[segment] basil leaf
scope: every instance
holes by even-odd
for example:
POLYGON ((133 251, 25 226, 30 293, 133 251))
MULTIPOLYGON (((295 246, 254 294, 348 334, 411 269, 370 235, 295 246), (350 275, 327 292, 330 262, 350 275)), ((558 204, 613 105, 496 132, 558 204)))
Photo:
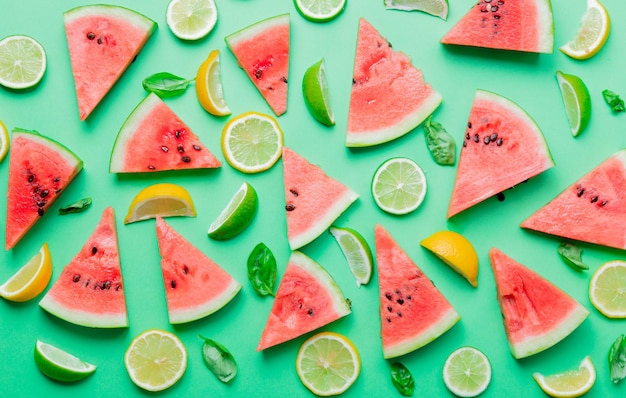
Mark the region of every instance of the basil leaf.
POLYGON ((200 338, 204 340, 202 348, 204 362, 209 369, 221 382, 226 383, 230 382, 237 374, 237 364, 232 354, 221 344, 211 339, 199 335, 200 338))
POLYGON ((396 362, 391 365, 391 375, 392 383, 400 393, 405 396, 409 396, 413 395, 415 387, 414 381, 411 374, 407 368, 401 363, 396 362))
POLYGON ((78 200, 75 202, 63 207, 59 208, 59 214, 63 216, 67 214, 74 213, 79 213, 84 210, 91 206, 91 198, 84 198, 78 200))
POLYGON ((428 148, 436 163, 443 165, 454 165, 455 161, 455 151, 456 145, 453 138, 440 123, 431 120, 432 116, 425 121, 423 127, 428 148))
POLYGON ((562 242, 557 249, 559 254, 566 264, 573 268, 577 270, 588 270, 589 266, 585 264, 582 260, 582 249, 570 243, 566 242, 562 242))
POLYGON ((611 108, 613 112, 622 112, 626 111, 626 109, 624 105, 624 101, 619 97, 619 95, 610 90, 606 89, 602 91, 602 93, 604 99, 611 108))
POLYGON ((155 93, 157 95, 162 98, 179 96, 185 92, 188 86, 191 81, 167 72, 161 72, 152 75, 143 80, 142 85, 146 91, 155 93))
POLYGON ((616 340, 611 347, 609 351, 608 360, 610 371, 610 377, 613 383, 617 383, 626 377, 626 335, 620 335, 616 340))
POLYGON ((274 296, 274 289, 276 278, 277 268, 276 261, 270 249, 264 243, 259 243, 252 251, 247 262, 248 277, 251 284, 255 291, 262 296, 269 295, 274 296))

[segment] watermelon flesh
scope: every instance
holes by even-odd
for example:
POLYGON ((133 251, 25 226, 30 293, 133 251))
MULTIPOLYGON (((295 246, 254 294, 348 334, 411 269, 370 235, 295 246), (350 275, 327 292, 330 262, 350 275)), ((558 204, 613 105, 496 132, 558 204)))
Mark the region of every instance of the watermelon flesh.
POLYGON ((118 80, 135 58, 157 27, 156 23, 143 15, 123 7, 108 5, 89 5, 74 8, 64 13, 64 22, 79 111, 80 120, 85 120, 118 80))
POLYGON ((351 311, 339 287, 325 269, 307 256, 297 251, 293 251, 289 259, 286 269, 276 293, 272 308, 256 351, 259 351, 289 341, 311 331, 319 328, 351 313, 351 311))
POLYGON ((523 358, 540 352, 556 344, 570 334, 585 320, 589 313, 584 307, 571 297, 554 285, 530 269, 512 259, 496 248, 492 248, 489 253, 496 283, 497 297, 503 317, 504 326, 512 354, 516 358, 523 358))
POLYGON ((6 250, 11 250, 45 213, 74 178, 83 169, 83 162, 72 152, 61 144, 36 132, 16 129, 12 132, 7 195, 7 209, 5 246, 6 250))
POLYGON ((473 5, 469 12, 441 39, 441 43, 448 44, 527 52, 552 53, 554 39, 552 10, 550 0, 528 0, 500 1, 480 0, 473 5))
POLYGON ((310 163, 304 158, 289 148, 284 146, 282 155, 284 168, 284 182, 288 241, 292 250, 302 247, 312 241, 320 235, 358 198, 357 194, 336 180, 326 175, 322 169, 310 163))
POLYGON ((256 23, 226 37, 225 38, 227 45, 235 57, 238 63, 261 94, 275 114, 279 116, 286 112, 287 107, 288 77, 290 45, 290 21, 289 14, 282 14, 256 23))
POLYGON ((413 66, 408 56, 392 49, 390 45, 371 24, 364 19, 360 19, 353 74, 353 81, 350 99, 346 139, 346 146, 351 147, 369 146, 386 142, 402 136, 415 128, 438 107, 442 99, 440 94, 424 81, 422 71, 413 66))
POLYGON ((382 345, 384 358, 394 358, 411 352, 431 342, 448 330, 461 319, 457 312, 431 281, 408 256, 392 237, 388 231, 378 224, 375 228, 376 259, 378 267, 378 272, 380 295, 380 312, 382 345))
POLYGON ((38 304, 44 309, 55 316, 78 325, 97 328, 115 328, 128 326, 128 321, 123 281, 121 269, 114 208, 109 207, 104 210, 99 223, 80 251, 64 269, 58 279, 38 304))
POLYGON ((626 150, 621 150, 603 162, 569 187, 547 204, 521 223, 521 227, 569 239, 577 240, 620 249, 626 249, 626 168, 626 150))
POLYGON ((515 103, 497 94, 481 90, 477 90, 468 121, 458 165, 457 173, 447 215, 448 218, 488 198, 514 186, 554 166, 553 161, 542 132, 529 115, 515 103))
POLYGON ((156 230, 161 259, 161 265, 166 297, 168 313, 170 323, 175 324, 190 322, 207 316, 222 308, 232 300, 241 289, 241 285, 229 275, 226 271, 205 255, 171 227, 161 217, 157 217, 156 230))
POLYGON ((204 168, 217 168, 221 166, 221 162, 213 155, 192 131, 156 94, 150 93, 131 113, 120 130, 117 137, 112 151, 109 169, 111 173, 130 173, 153 172, 168 170, 197 169, 204 168))

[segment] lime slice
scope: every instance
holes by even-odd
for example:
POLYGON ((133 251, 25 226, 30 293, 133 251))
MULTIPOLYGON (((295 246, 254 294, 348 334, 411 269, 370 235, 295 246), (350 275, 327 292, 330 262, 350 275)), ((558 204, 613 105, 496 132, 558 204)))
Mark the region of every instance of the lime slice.
POLYGON ((360 372, 360 359, 357 349, 349 339, 339 334, 331 332, 322 332, 311 337, 302 344, 298 352, 296 360, 296 371, 302 383, 313 393, 320 396, 338 395, 344 392, 354 383, 360 372))
POLYGON ((571 129, 573 136, 578 136, 587 126, 589 122, 591 114, 591 100, 589 92, 583 81, 577 76, 566 74, 557 70, 556 75, 559 86, 565 107, 566 113, 571 129))
POLYGON ((18 302, 23 302, 32 299, 41 293, 46 287, 51 279, 52 271, 52 263, 50 254, 47 243, 44 243, 38 253, 34 256, 0 287, 0 296, 8 300, 18 302))
POLYGON ((268 169, 273 166, 282 154, 283 140, 283 134, 276 120, 270 116, 255 112, 247 112, 231 119, 224 127, 221 139, 222 150, 227 161, 233 168, 245 173, 257 173, 268 169))
POLYGON ((590 281, 589 296, 591 302, 598 311, 610 318, 626 318, 626 261, 614 260, 606 263, 596 270, 590 281))
POLYGON ((338 16, 343 10, 345 8, 346 0, 294 0, 295 5, 299 13, 305 18, 311 21, 318 22, 326 22, 331 20, 338 16))
POLYGON ((405 11, 421 11, 440 18, 446 21, 449 9, 448 0, 385 0, 385 5, 387 9, 393 9, 405 11))
POLYGON ((6 157, 10 144, 9 136, 6 127, 2 121, 0 121, 0 163, 6 157))
POLYGON ((196 212, 195 207, 192 199, 188 192, 182 187, 178 185, 169 183, 160 183, 148 187, 139 192, 130 204, 129 209, 124 221, 126 224, 153 218, 157 216, 166 217, 179 216, 196 217, 196 212))
POLYGON ((413 161, 407 158, 391 158, 382 163, 375 172, 372 182, 371 188, 373 197, 377 205, 383 210, 391 214, 400 215, 409 213, 415 210, 423 202, 427 189, 426 178, 421 168, 413 161))
POLYGON ((211 114, 218 116, 228 115, 231 113, 224 98, 220 72, 220 55, 219 50, 213 50, 199 68, 196 75, 196 92, 198 100, 204 109, 211 114))
POLYGON ((303 78, 302 87, 305 103, 310 112, 316 120, 323 124, 330 126, 335 125, 335 118, 330 103, 330 96, 327 84, 324 62, 324 58, 307 69, 303 78))
POLYGON ((460 397, 475 397, 484 391, 489 385, 491 378, 491 366, 487 357, 480 351, 472 347, 462 347, 451 353, 444 364, 443 373, 444 383, 451 392, 460 397))
POLYGON ((243 183, 242 185, 232 198, 228 204, 211 224, 208 230, 209 237, 214 239, 221 240, 229 239, 239 234, 251 223, 255 216, 258 208, 258 199, 257 194, 253 187, 247 183, 243 183))
POLYGON ((183 40, 198 40, 206 36, 214 27, 217 21, 217 9, 214 0, 171 0, 167 7, 166 16, 166 21, 170 29, 175 36, 183 40))
POLYGON ((583 17, 581 25, 575 37, 560 48, 561 52, 575 59, 588 59, 597 53, 604 45, 609 35, 610 29, 610 19, 607 11, 603 5, 597 0, 587 0, 587 9, 583 17))
POLYGON ((148 391, 162 391, 172 386, 183 376, 187 365, 187 353, 183 344, 174 334, 161 330, 148 330, 134 338, 127 349, 124 360, 127 371, 132 381, 139 387, 148 391))
POLYGON ((56 347, 37 340, 34 352, 34 359, 37 366, 41 372, 50 378, 58 381, 67 382, 72 382, 80 380, 95 372, 96 366, 88 363, 56 347))
POLYGON ((458 233, 453 231, 443 230, 434 233, 420 242, 421 246, 427 249, 433 253, 453 269, 468 280, 472 286, 477 287, 478 263, 478 256, 472 244, 465 237, 458 233))
POLYGON ((24 89, 34 86, 40 82, 46 70, 46 55, 44 50, 40 43, 30 37, 21 35, 15 35, 7 37, 0 41, 0 84, 11 89, 24 89))
POLYGON ((584 394, 591 389, 594 384, 596 377, 595 367, 587 355, 580 364, 578 370, 571 370, 547 376, 534 372, 533 377, 543 391, 548 395, 552 397, 578 397, 584 394))
POLYGON ((350 228, 331 227, 329 231, 335 238, 347 260, 349 268, 355 277, 357 282, 357 286, 368 283, 371 279, 373 266, 373 257, 369 246, 367 242, 360 233, 350 228))

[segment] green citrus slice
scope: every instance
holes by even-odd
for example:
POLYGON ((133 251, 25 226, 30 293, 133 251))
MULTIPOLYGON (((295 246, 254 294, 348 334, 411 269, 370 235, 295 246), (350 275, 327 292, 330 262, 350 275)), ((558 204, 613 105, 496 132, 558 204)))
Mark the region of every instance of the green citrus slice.
POLYGON ((596 309, 609 318, 626 318, 626 261, 614 260, 606 263, 596 270, 590 281, 589 294, 590 300, 596 309))
POLYGON ((421 11, 440 18, 446 21, 449 9, 448 0, 385 0, 385 5, 387 9, 393 9, 405 11, 421 11))
POLYGON ((588 125, 591 115, 591 100, 589 92, 585 84, 579 77, 561 72, 557 70, 556 77, 559 85, 567 116, 573 136, 578 136, 588 125))
POLYGON ((444 383, 451 392, 460 397, 475 397, 484 391, 489 385, 491 378, 491 366, 487 357, 480 351, 472 347, 462 347, 451 353, 444 364, 443 373, 444 383))
POLYGON ((41 44, 34 39, 30 37, 22 35, 15 35, 4 38, 0 42, 0 84, 11 89, 24 89, 34 86, 41 81, 46 70, 46 54, 41 44))
POLYGON ((552 397, 578 397, 584 394, 592 388, 596 379, 596 373, 595 368, 588 355, 580 364, 578 370, 570 370, 559 373, 546 376, 539 373, 534 373, 533 377, 541 389, 548 395, 552 397))
POLYGON ((168 5, 166 12, 166 21, 170 29, 175 36, 183 40, 198 40, 208 35, 214 27, 217 21, 217 9, 214 0, 171 0, 168 5))
POLYGON ((255 216, 258 208, 258 199, 257 194, 253 187, 247 183, 243 183, 242 185, 231 199, 227 205, 218 216, 211 224, 208 230, 209 237, 214 239, 221 240, 229 239, 239 234, 251 223, 255 216))
POLYGON ((294 0, 295 5, 299 13, 307 19, 316 22, 326 22, 331 20, 338 16, 343 10, 345 8, 346 0, 294 0))
POLYGON ((306 106, 315 119, 321 123, 330 126, 335 125, 335 118, 330 103, 330 96, 326 78, 324 58, 307 69, 304 75, 302 85, 303 94, 306 106))
POLYGON ((368 283, 371 279, 373 266, 373 258, 371 250, 367 242, 360 233, 350 228, 331 227, 329 231, 334 236, 342 251, 348 263, 348 265, 357 282, 357 286, 368 283))
POLYGON ((417 209, 424 199, 427 189, 427 185, 425 176, 421 168, 413 161, 407 158, 391 158, 382 163, 376 171, 373 177, 371 188, 373 197, 376 203, 382 210, 392 214, 399 215, 407 214, 417 209))
POLYGON ((587 9, 583 17, 581 25, 575 37, 560 48, 561 52, 575 59, 588 59, 597 53, 604 45, 610 33, 610 17, 605 7, 597 0, 587 0, 587 9))
POLYGON ((37 340, 34 352, 34 359, 37 366, 42 373, 54 380, 65 382, 72 382, 80 380, 90 375, 96 371, 96 366, 88 363, 56 347, 37 340))

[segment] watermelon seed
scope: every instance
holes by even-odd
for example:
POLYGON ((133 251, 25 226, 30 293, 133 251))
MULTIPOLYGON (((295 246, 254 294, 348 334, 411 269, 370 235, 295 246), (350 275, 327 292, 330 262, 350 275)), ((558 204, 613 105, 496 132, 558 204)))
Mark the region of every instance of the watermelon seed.
POLYGON ((492 133, 491 137, 490 135, 490 140, 492 141, 496 141, 496 140, 498 136, 498 134, 496 133, 492 133))
POLYGON ((387 308, 388 312, 392 312, 393 310, 391 306, 387 306, 387 308))
POLYGON ((170 284, 173 289, 175 289, 177 285, 176 281, 174 280, 172 280, 170 284))
POLYGON ((496 14, 495 16, 494 14, 494 19, 498 20, 502 17, 498 14, 496 14))
POLYGON ((178 144, 177 147, 178 152, 182 153, 186 152, 184 150, 184 148, 182 144, 178 144))
POLYGON ((42 208, 38 208, 38 214, 39 216, 43 216, 44 214, 44 210, 42 208))
POLYGON ((404 299, 400 298, 395 301, 400 305, 403 305, 404 303, 404 299))
POLYGON ((197 151, 200 151, 201 149, 202 148, 198 145, 193 145, 193 149, 197 151))
POLYGON ((161 146, 161 150, 166 153, 169 151, 168 147, 166 146, 161 146))
POLYGON ((85 284, 85 287, 88 287, 90 283, 90 279, 89 278, 85 284))
POLYGON ((498 138, 496 144, 498 145, 496 146, 501 146, 503 144, 503 140, 502 138, 498 138))
POLYGON ((601 207, 606 206, 604 205, 608 204, 608 201, 606 200, 604 200, 600 202, 599 205, 601 207))
POLYGON ((183 272, 184 274, 188 274, 189 273, 189 269, 188 266, 184 265, 183 266, 183 272))
POLYGON ((287 211, 291 211, 295 210, 295 205, 294 205, 290 203, 286 205, 285 208, 287 211))
POLYGON ((257 69, 255 72, 255 76, 257 79, 261 79, 262 75, 263 75, 263 71, 261 69, 257 69))
POLYGON ((407 295, 406 298, 406 299, 410 301, 412 299, 411 295, 407 295))
POLYGON ((119 291, 121 289, 121 285, 119 284, 117 284, 115 288, 116 291, 119 291))
POLYGON ((45 201, 39 201, 36 203, 37 207, 44 207, 46 203, 45 201))
POLYGON ((285 82, 283 83, 288 83, 288 81, 286 77, 285 76, 281 76, 281 81, 285 82))
POLYGON ((181 160, 186 163, 187 163, 191 162, 191 158, 188 156, 182 156, 181 160))
POLYGON ((585 190, 584 188, 583 188, 579 185, 577 185, 577 196, 580 197, 584 194, 585 190))
POLYGON ((472 128, 472 124, 471 121, 467 123, 467 127, 471 129, 472 128))
POLYGON ((388 323, 391 323, 391 321, 390 317, 387 317, 386 319, 388 323))
POLYGON ((356 83, 356 81, 353 77, 352 81, 352 85, 355 85, 356 83))
POLYGON ((592 203, 594 203, 598 201, 598 196, 593 196, 590 201, 592 203))
POLYGON ((40 195, 43 198, 45 198, 49 193, 50 192, 46 189, 42 191, 40 195))
POLYGON ((91 250, 92 255, 95 255, 96 254, 98 250, 96 246, 93 246, 91 250))
POLYGON ((56 183, 60 182, 61 178, 59 177, 55 177, 53 180, 54 183, 56 183))
POLYGON ((149 165, 146 167, 150 170, 154 170, 156 169, 155 166, 151 165, 149 165))
POLYGON ((290 193, 297 197, 299 195, 297 191, 294 189, 290 189, 290 191, 289 189, 290 193))
POLYGON ((478 134, 475 134, 474 137, 474 142, 478 143, 480 139, 478 134))
POLYGON ((181 134, 180 130, 176 130, 175 132, 175 136, 176 138, 180 138, 181 134))
POLYGON ((467 147, 467 141, 463 141, 463 147, 467 147))
POLYGON ((492 5, 491 7, 491 11, 494 12, 498 11, 498 6, 496 5, 492 5))
POLYGON ((309 308, 307 312, 307 313, 309 316, 313 316, 314 312, 312 308, 309 308))
POLYGON ((34 176, 33 174, 29 174, 28 178, 28 182, 31 183, 34 181, 34 176))
POLYGON ((395 313, 399 316, 397 317, 402 317, 402 313, 400 312, 395 313))
POLYGON ((102 36, 99 36, 97 40, 97 42, 99 45, 103 44, 103 40, 104 41, 102 36))
POLYGON ((389 300, 392 300, 392 297, 391 293, 385 293, 385 297, 389 300))
POLYGON ((76 283, 80 281, 80 276, 79 274, 75 274, 73 277, 73 279, 72 279, 74 283, 76 283))
POLYGON ((484 144, 487 145, 490 143, 490 136, 485 136, 483 140, 484 144))
POLYGON ((497 199, 502 202, 503 201, 505 200, 505 196, 504 193, 500 192, 497 195, 497 199))
POLYGON ((103 282, 100 286, 101 290, 106 290, 110 289, 111 282, 110 281, 107 281, 103 282))
POLYGON ((95 39, 96 36, 95 35, 93 32, 88 32, 86 36, 89 40, 91 40, 95 39))

